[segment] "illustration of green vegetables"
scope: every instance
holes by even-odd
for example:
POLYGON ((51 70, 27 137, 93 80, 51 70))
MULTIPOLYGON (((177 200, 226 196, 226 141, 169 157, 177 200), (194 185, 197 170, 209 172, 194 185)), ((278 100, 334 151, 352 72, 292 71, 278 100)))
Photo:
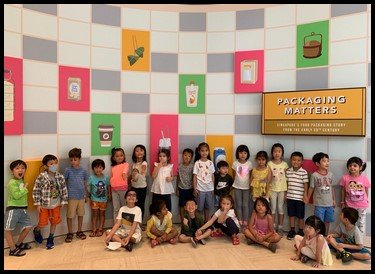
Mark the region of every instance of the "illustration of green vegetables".
POLYGON ((133 42, 134 53, 136 54, 132 55, 128 55, 127 57, 130 65, 131 67, 139 58, 139 57, 143 58, 144 48, 145 47, 138 47, 136 38, 133 34, 132 38, 133 42))

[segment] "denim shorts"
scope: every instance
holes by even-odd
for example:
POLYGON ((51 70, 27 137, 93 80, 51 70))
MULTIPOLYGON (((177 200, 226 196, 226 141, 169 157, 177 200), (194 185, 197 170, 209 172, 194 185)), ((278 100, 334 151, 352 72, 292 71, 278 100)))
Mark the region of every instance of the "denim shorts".
POLYGON ((32 227, 32 224, 29 216, 26 209, 21 208, 17 208, 15 209, 11 209, 6 211, 4 215, 4 230, 14 230, 16 226, 16 224, 18 224, 23 228, 21 229, 28 227, 32 227))
POLYGON ((318 217, 324 222, 334 222, 334 210, 333 206, 326 207, 320 206, 315 206, 315 210, 314 215, 318 217))

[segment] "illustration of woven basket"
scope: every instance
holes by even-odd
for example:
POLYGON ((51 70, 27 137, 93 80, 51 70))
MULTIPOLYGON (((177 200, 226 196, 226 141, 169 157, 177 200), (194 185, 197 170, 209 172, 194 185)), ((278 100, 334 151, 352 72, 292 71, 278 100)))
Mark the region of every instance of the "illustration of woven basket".
POLYGON ((320 34, 316 34, 313 32, 311 32, 311 34, 304 37, 303 54, 304 57, 307 58, 316 58, 322 55, 322 35, 320 34))

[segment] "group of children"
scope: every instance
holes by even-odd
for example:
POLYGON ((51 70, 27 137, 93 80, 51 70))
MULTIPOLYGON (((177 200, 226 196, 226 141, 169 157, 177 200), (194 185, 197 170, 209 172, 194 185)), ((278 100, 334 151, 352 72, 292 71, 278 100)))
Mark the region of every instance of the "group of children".
MULTIPOLYGON (((205 244, 205 238, 229 235, 234 246, 240 243, 238 233, 243 232, 249 244, 258 243, 275 253, 282 234, 284 215, 284 203, 286 199, 290 228, 287 239, 295 239, 297 255, 291 259, 305 262, 309 259, 315 260, 314 267, 333 264, 329 248, 337 250, 337 257, 346 263, 354 258, 364 260, 371 259, 371 253, 363 247, 363 235, 370 182, 362 173, 367 166, 359 157, 351 157, 347 163, 348 174, 343 175, 339 183, 342 189, 340 224, 333 232, 329 232, 329 224, 334 221, 335 194, 332 187, 336 179, 329 170, 329 156, 322 152, 316 153, 312 159, 318 170, 310 175, 302 168, 303 156, 301 152, 293 152, 290 157, 291 168, 284 160, 284 147, 278 142, 271 147, 271 161, 266 151, 260 151, 255 155, 256 167, 251 166, 249 147, 240 144, 235 151, 236 159, 232 165, 234 177, 229 174, 229 164, 225 161, 218 161, 216 173, 215 166, 211 159, 209 145, 204 142, 197 146, 193 163, 194 151, 188 148, 184 149, 176 178, 176 194, 179 198, 179 209, 181 225, 180 235, 172 224, 171 194, 175 193, 173 185, 174 177, 173 166, 170 162, 170 149, 160 149, 151 175, 153 179, 151 190, 152 198, 146 230, 152 248, 162 243, 190 242, 195 248, 198 243, 205 244), (314 200, 314 215, 305 220, 305 205, 312 195, 314 200), (298 231, 294 228, 297 217, 298 231), (250 213, 251 202, 254 208, 250 213)), ((134 244, 141 241, 142 221, 147 190, 147 172, 146 147, 138 144, 133 151, 131 167, 126 161, 124 150, 120 148, 112 148, 110 177, 104 174, 105 165, 103 160, 97 159, 92 162, 92 176, 80 166, 81 150, 76 148, 69 151, 70 165, 63 174, 58 172, 58 159, 53 155, 46 155, 42 161, 45 170, 39 174, 34 184, 33 199, 39 213, 39 221, 33 230, 36 242, 42 243, 43 238, 39 230, 50 222, 50 231, 46 246, 48 250, 54 247, 53 237, 56 226, 61 222, 60 209, 66 203, 68 232, 65 241, 70 243, 73 238, 72 218, 78 216, 77 238, 85 239, 86 235, 81 231, 85 203, 90 199, 92 226, 90 237, 102 236, 107 202, 112 200, 114 212, 114 227, 104 232, 107 245, 111 241, 120 242, 128 251, 132 251, 134 244)), ((31 246, 22 242, 33 227, 27 212, 27 184, 23 180, 27 164, 20 159, 10 164, 13 176, 8 185, 8 199, 4 228, 12 256, 23 256, 31 246), (23 226, 19 239, 14 244, 11 233, 17 223, 23 226)))

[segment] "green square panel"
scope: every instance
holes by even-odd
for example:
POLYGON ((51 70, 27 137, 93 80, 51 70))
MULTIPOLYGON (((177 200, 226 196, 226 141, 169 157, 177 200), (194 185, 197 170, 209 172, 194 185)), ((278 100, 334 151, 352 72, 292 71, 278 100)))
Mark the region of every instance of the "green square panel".
POLYGON ((205 75, 197 75, 187 74, 185 75, 179 75, 179 113, 205 114, 205 75))
POLYGON ((91 127, 91 155, 111 155, 111 149, 114 147, 120 147, 120 114, 92 114, 91 127))

